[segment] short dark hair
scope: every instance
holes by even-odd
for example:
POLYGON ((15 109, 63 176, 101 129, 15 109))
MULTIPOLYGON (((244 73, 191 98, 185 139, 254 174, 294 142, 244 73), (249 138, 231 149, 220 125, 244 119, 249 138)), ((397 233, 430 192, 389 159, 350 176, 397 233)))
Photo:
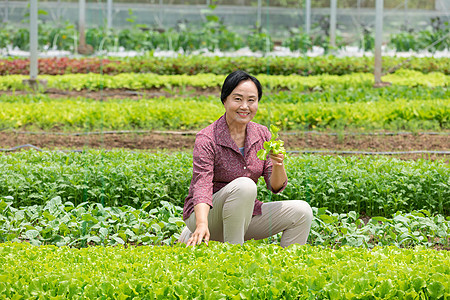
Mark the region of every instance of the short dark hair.
POLYGON ((226 99, 231 93, 239 84, 239 83, 243 81, 250 80, 255 84, 258 91, 258 101, 260 101, 262 96, 262 87, 260 83, 256 78, 241 70, 236 70, 228 75, 225 80, 222 86, 221 95, 221 99, 222 103, 224 103, 226 99))

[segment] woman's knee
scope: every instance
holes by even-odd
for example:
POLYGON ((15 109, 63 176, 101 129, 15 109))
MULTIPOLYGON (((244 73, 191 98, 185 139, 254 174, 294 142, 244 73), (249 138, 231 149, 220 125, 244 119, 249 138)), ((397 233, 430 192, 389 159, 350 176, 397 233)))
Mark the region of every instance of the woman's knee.
POLYGON ((291 209, 292 213, 293 223, 297 223, 299 222, 303 224, 306 223, 311 223, 313 219, 313 214, 311 206, 306 202, 302 200, 291 200, 291 209))
POLYGON ((233 184, 233 187, 230 192, 233 193, 238 193, 241 197, 250 199, 254 200, 256 198, 257 192, 257 186, 255 182, 251 179, 247 177, 238 177, 229 184, 233 184))

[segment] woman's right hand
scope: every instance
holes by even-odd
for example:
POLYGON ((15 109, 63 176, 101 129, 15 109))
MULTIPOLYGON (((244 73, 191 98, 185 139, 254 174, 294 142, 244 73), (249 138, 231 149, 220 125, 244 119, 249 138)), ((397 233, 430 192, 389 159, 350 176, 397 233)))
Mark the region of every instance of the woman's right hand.
POLYGON ((196 229, 188 240, 187 242, 187 246, 195 246, 200 244, 203 240, 207 246, 210 238, 210 234, 209 230, 208 225, 207 223, 201 223, 196 225, 196 229))

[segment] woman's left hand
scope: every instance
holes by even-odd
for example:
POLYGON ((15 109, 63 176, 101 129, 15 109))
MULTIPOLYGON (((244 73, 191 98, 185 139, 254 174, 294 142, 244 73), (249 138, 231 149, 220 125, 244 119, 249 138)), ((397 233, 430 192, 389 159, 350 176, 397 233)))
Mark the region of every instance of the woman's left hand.
POLYGON ((283 162, 285 157, 284 156, 282 153, 277 154, 273 154, 271 151, 269 154, 269 158, 271 159, 273 166, 283 166, 283 162))

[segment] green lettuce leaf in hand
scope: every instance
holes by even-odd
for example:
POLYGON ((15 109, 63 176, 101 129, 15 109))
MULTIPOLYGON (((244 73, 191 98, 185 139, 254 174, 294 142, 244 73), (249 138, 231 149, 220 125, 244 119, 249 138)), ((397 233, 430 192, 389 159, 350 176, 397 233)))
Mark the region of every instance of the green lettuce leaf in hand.
POLYGON ((270 124, 271 140, 269 141, 265 141, 263 147, 265 147, 257 152, 257 157, 261 160, 266 160, 269 153, 272 151, 273 154, 280 154, 278 153, 286 154, 286 152, 284 147, 284 143, 282 140, 278 140, 277 141, 279 128, 272 124, 271 126, 270 124))

